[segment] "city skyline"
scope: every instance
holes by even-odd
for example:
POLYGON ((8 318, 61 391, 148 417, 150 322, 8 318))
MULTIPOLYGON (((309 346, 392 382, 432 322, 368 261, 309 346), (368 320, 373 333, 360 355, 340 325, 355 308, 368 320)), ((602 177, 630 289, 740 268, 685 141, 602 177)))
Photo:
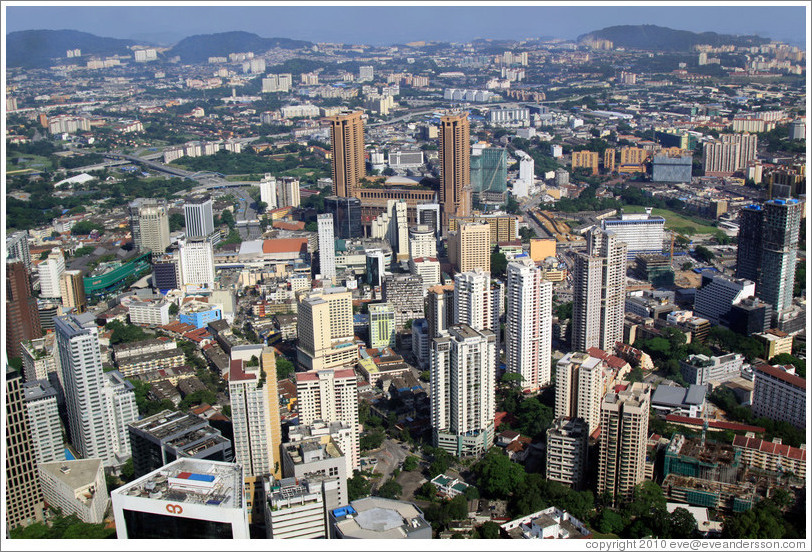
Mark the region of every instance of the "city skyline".
POLYGON ((491 6, 340 6, 216 6, 91 6, 8 6, 5 11, 6 32, 40 29, 70 29, 96 34, 101 27, 105 36, 170 45, 188 36, 241 30, 267 37, 281 37, 303 40, 387 45, 413 41, 470 41, 478 38, 520 40, 545 37, 575 40, 579 35, 616 25, 653 24, 686 31, 760 36, 799 45, 805 44, 807 15, 801 3, 787 6, 620 6, 560 6, 536 5, 501 7, 491 6), (333 25, 337 18, 342 19, 342 26, 333 25), (270 18, 275 26, 266 25, 270 18))

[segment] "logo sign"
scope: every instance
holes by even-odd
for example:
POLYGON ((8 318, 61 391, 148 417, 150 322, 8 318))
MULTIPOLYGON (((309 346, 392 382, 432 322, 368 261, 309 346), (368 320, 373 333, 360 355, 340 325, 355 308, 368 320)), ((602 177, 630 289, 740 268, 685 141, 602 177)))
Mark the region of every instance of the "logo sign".
POLYGON ((168 504, 166 505, 166 509, 169 513, 176 514, 181 514, 183 511, 183 507, 177 504, 168 504))

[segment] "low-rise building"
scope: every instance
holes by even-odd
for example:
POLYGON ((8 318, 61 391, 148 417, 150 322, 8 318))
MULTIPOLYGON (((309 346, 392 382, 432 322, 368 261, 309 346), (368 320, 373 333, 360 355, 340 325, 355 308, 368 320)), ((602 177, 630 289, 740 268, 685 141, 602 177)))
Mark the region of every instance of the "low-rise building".
POLYGON ((528 539, 579 539, 592 537, 591 531, 579 520, 565 511, 560 510, 554 506, 500 525, 501 530, 512 538, 517 539, 521 538, 528 539))
POLYGON ((806 445, 802 444, 799 448, 782 444, 781 438, 774 438, 772 442, 756 438, 753 433, 748 432, 745 436, 735 435, 732 446, 741 453, 741 461, 744 466, 756 468, 767 471, 784 473, 791 472, 801 479, 805 481, 806 471, 806 445))
POLYGON ((704 411, 706 404, 706 399, 707 389, 705 386, 692 384, 687 389, 681 386, 659 385, 653 394, 651 400, 651 408, 663 414, 673 414, 691 417, 700 417, 704 411))
POLYGON ((793 341, 794 337, 778 329, 770 329, 762 333, 754 334, 753 337, 759 340, 764 346, 763 358, 768 360, 782 353, 791 354, 793 341))
POLYGON ((431 525, 427 522, 421 510, 413 503, 376 497, 368 497, 353 501, 349 505, 329 511, 330 537, 338 539, 432 539, 431 525))
POLYGON ((287 478, 279 480, 270 477, 264 480, 267 503, 265 510, 265 522, 268 539, 311 538, 309 539, 327 538, 327 530, 323 497, 320 485, 311 483, 305 479, 287 478))
POLYGON ((682 376, 688 384, 704 385, 710 382, 722 383, 740 376, 744 360, 743 356, 737 353, 731 353, 726 355, 709 357, 701 354, 689 355, 687 359, 680 361, 680 365, 682 376))
POLYGON ((161 326, 169 323, 170 317, 169 312, 170 302, 165 300, 158 301, 130 301, 129 306, 130 323, 138 325, 157 325, 161 326))
POLYGON ((453 498, 459 495, 463 495, 470 486, 460 479, 443 474, 439 474, 430 481, 437 489, 441 493, 447 498, 453 498))
POLYGON ((125 377, 131 377, 135 375, 158 369, 177 367, 184 365, 186 361, 184 352, 180 349, 175 348, 121 359, 117 356, 117 367, 125 377))

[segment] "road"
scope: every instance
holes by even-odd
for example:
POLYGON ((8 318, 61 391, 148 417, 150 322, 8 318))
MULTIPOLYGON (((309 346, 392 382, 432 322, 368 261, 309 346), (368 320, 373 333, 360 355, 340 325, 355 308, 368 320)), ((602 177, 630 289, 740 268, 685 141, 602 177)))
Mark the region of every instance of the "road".
MULTIPOLYGON (((228 191, 237 198, 237 202, 239 206, 235 214, 235 220, 239 222, 257 220, 259 217, 254 201, 248 192, 248 188, 233 188, 228 191)), ((259 223, 249 223, 246 225, 240 225, 237 227, 243 240, 251 240, 261 238, 262 232, 259 223)))

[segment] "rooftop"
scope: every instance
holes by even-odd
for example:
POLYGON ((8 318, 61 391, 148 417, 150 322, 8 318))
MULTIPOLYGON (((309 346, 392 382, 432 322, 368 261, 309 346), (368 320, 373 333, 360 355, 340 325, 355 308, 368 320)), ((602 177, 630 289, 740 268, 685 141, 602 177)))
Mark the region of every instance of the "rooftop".
POLYGON ((78 489, 94 483, 98 474, 102 461, 99 459, 84 459, 80 460, 49 462, 40 464, 39 468, 64 483, 69 487, 73 489, 78 489))
POLYGON ((408 534, 417 530, 426 529, 430 530, 430 526, 424 518, 422 513, 415 505, 411 503, 377 497, 367 497, 352 502, 349 507, 339 508, 331 512, 336 519, 335 529, 347 538, 370 539, 382 539, 407 538, 408 534))
POLYGON ((24 398, 24 402, 33 401, 51 398, 56 398, 57 394, 55 390, 48 380, 37 380, 35 381, 27 382, 23 384, 24 398))

